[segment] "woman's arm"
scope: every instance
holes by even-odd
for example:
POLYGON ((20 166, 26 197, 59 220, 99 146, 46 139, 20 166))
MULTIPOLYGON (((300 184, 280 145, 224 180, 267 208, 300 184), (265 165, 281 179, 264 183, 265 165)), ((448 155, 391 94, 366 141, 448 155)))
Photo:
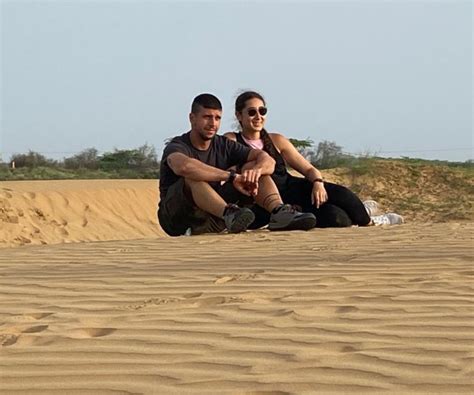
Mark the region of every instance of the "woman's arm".
POLYGON ((322 173, 317 169, 301 155, 290 141, 284 136, 280 134, 276 133, 270 133, 270 137, 277 148, 288 165, 300 173, 306 178, 311 181, 315 181, 317 179, 322 179, 322 173))
POLYGON ((317 169, 301 155, 289 140, 283 135, 276 133, 269 133, 272 141, 288 165, 300 173, 313 184, 312 195, 312 203, 318 208, 325 202, 327 201, 328 197, 324 185, 321 172, 317 169))
POLYGON ((225 135, 224 136, 231 140, 236 141, 237 141, 237 140, 236 136, 234 132, 227 132, 223 134, 225 135))

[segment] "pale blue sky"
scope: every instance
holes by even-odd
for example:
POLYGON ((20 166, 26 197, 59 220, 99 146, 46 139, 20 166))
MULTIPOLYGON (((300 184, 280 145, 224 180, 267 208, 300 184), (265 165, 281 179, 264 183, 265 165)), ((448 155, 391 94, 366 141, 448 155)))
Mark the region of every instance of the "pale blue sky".
POLYGON ((233 103, 239 89, 255 89, 266 97, 269 111, 266 129, 281 132, 290 137, 334 141, 351 153, 376 153, 386 156, 406 156, 455 160, 465 160, 473 157, 472 48, 472 1, 254 1, 174 2, 150 1, 2 1, 1 5, 1 115, 0 156, 6 161, 12 153, 32 149, 58 159, 91 146, 103 151, 136 147, 146 142, 155 145, 160 156, 164 139, 187 131, 190 103, 195 95, 206 91, 216 94, 224 104, 224 115, 221 132, 231 130, 233 122, 233 103))

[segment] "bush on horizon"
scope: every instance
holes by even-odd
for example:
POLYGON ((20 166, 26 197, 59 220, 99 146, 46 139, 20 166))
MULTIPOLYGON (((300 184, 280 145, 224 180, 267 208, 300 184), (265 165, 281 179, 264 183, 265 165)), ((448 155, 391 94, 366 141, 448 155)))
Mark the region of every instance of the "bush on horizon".
POLYGON ((98 155, 98 150, 94 148, 88 148, 71 157, 67 157, 60 161, 50 159, 39 153, 31 150, 26 154, 13 154, 9 163, 0 163, 0 180, 24 180, 47 179, 79 179, 102 178, 134 178, 138 179, 159 178, 159 164, 154 146, 146 143, 136 149, 126 150, 120 150, 116 149, 112 152, 107 152, 102 155, 98 155), (11 163, 15 161, 15 169, 11 169, 11 163))
MULTIPOLYGON (((146 143, 136 149, 126 150, 116 150, 99 155, 96 148, 88 148, 73 156, 60 161, 50 159, 41 154, 31 150, 26 154, 15 154, 10 158, 15 161, 16 169, 11 169, 10 163, 0 162, 0 180, 28 180, 51 179, 92 179, 109 178, 122 179, 126 178, 145 179, 159 179, 159 161, 154 146, 146 143)), ((441 165, 464 168, 474 171, 474 160, 468 160, 464 162, 453 162, 441 160, 429 160, 405 157, 399 158, 382 158, 369 153, 359 156, 351 155, 343 152, 341 147, 334 142, 323 140, 315 146, 313 140, 308 138, 304 140, 290 139, 299 152, 316 167, 323 170, 338 167, 349 168, 354 177, 376 171, 377 167, 377 161, 393 160, 414 165, 441 165)))

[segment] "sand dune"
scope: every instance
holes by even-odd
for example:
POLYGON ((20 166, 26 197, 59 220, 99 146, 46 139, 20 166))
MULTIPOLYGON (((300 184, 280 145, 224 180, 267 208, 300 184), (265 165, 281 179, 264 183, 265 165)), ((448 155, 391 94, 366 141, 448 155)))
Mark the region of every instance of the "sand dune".
POLYGON ((474 360, 472 237, 474 225, 450 223, 377 228, 358 228, 276 233, 262 231, 238 235, 221 235, 24 247, 3 249, 0 258, 0 393, 77 394, 206 394, 421 393, 472 393, 474 360))
POLYGON ((157 223, 156 214, 158 194, 158 182, 153 180, 64 180, 62 181, 26 181, 4 182, 0 183, 0 247, 29 244, 51 244, 85 241, 122 240, 164 236, 163 232, 157 223))
MULTIPOLYGON (((0 183, 0 248, 25 245, 55 244, 88 241, 129 240, 166 236, 157 222, 156 214, 158 198, 158 184, 156 180, 63 180, 59 181, 17 181, 0 183)), ((375 198, 381 205, 382 210, 400 212, 408 222, 447 221, 472 221, 474 218, 472 189, 474 185, 474 180, 463 178, 455 173, 449 174, 453 180, 452 184, 447 184, 437 176, 435 166, 421 172, 421 181, 414 187, 405 167, 394 165, 395 169, 387 168, 381 177, 379 173, 357 181, 365 185, 361 197, 365 199, 375 198), (454 188, 458 185, 463 186, 459 191, 454 188), (402 185, 404 181, 410 185, 402 185), (456 196, 455 203, 452 196, 456 196)), ((328 180, 346 185, 351 185, 350 177, 345 172, 347 168, 324 171, 328 180)), ((381 169, 390 164, 380 164, 381 169)))

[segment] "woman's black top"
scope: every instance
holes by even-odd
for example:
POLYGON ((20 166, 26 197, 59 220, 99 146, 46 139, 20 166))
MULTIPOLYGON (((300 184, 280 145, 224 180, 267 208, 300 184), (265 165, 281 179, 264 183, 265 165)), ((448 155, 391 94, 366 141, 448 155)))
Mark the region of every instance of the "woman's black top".
MULTIPOLYGON (((272 176, 275 180, 276 177, 279 181, 283 181, 289 174, 287 170, 286 162, 285 161, 269 137, 270 142, 273 147, 273 153, 269 152, 268 148, 264 146, 263 150, 273 157, 276 162, 275 166, 275 170, 272 176)), ((235 133, 237 142, 238 142, 246 146, 250 146, 244 140, 241 132, 237 132, 239 133, 235 133)))

